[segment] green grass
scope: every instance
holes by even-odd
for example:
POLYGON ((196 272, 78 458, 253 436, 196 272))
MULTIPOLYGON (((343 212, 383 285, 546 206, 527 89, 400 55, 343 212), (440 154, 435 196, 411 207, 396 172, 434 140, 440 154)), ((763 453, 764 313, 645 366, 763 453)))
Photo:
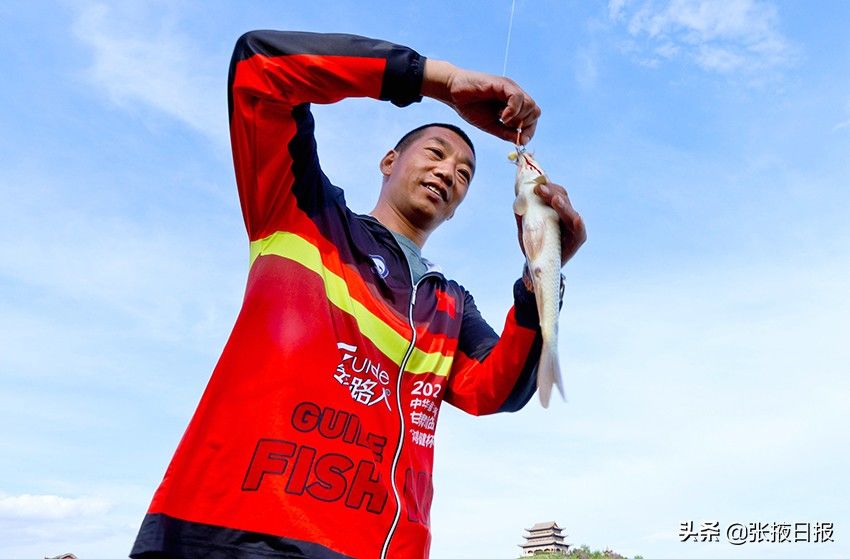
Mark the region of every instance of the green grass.
MULTIPOLYGON (((591 551, 586 545, 581 547, 571 549, 566 555, 554 553, 543 553, 530 556, 524 556, 517 559, 630 559, 621 555, 609 550, 603 551, 591 551)), ((639 554, 632 559, 644 559, 639 554)))

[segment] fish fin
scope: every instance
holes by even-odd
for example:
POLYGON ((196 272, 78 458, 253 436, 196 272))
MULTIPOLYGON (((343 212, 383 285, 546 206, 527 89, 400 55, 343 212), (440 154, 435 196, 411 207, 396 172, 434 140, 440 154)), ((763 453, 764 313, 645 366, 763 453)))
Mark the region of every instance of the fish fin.
POLYGON ((532 180, 536 184, 544 184, 549 182, 547 177, 544 175, 539 175, 532 180))
POLYGON ((540 401, 543 408, 548 408, 550 400, 553 385, 557 386, 559 392, 564 398, 561 375, 557 351, 544 344, 538 365, 537 376, 537 383, 540 401))
POLYGON ((513 210, 515 214, 521 216, 525 214, 527 210, 528 205, 526 197, 523 195, 518 195, 515 199, 513 205, 513 210))
POLYGON ((556 355, 556 361, 558 361, 556 368, 555 382, 555 386, 556 386, 563 402, 566 402, 566 399, 563 384, 562 374, 560 368, 559 362, 556 355))
POLYGON ((537 281, 536 278, 539 274, 538 270, 539 266, 530 265, 543 251, 544 239, 543 231, 538 227, 533 224, 524 222, 522 238, 526 256, 529 261, 529 267, 533 280, 537 281))
POLYGON ((517 160, 519 156, 518 152, 514 151, 512 152, 510 152, 507 156, 510 161, 517 161, 517 160))
POLYGON ((551 396, 551 385, 547 385, 541 384, 538 379, 538 392, 540 400, 541 405, 544 409, 548 409, 549 405, 549 401, 551 396))

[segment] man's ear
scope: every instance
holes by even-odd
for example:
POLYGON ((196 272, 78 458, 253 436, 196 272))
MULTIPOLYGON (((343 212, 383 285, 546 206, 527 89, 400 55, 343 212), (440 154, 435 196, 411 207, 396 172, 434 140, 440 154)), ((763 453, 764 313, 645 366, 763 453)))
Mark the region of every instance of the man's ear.
POLYGON ((390 149, 381 160, 379 164, 379 168, 381 172, 385 177, 389 176, 392 170, 392 167, 398 155, 397 151, 393 149, 390 149))

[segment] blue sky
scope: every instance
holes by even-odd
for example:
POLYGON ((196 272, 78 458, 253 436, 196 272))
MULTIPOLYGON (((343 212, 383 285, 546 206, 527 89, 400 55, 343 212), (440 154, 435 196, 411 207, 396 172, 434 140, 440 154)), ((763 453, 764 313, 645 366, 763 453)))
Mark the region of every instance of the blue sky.
MULTIPOLYGON (((517 0, 507 72, 536 98, 544 112, 531 147, 553 180, 565 185, 588 225, 589 241, 568 268, 559 344, 568 400, 543 411, 535 402, 517 414, 476 419, 444 407, 438 434, 432 556, 514 558, 525 527, 551 519, 566 528, 569 542, 655 559, 843 557, 849 556, 850 350, 848 346, 850 246, 850 4, 833 0, 812 4, 766 0, 613 0, 606 2, 517 0), (704 543, 678 542, 680 522, 707 520, 726 526, 738 522, 835 523, 834 543, 704 543)), ((73 551, 82 559, 124 556, 238 313, 248 258, 228 147, 225 80, 232 43, 246 29, 267 28, 356 33, 391 40, 471 69, 500 73, 511 2, 317 2, 308 3, 159 2, 6 2, 0 8, 1 74, 0 155, 0 556, 21 559, 73 551)), ((477 176, 458 216, 430 238, 424 254, 469 288, 492 325, 501 326, 521 264, 511 212, 513 168, 505 160, 509 145, 473 131, 479 154, 477 176)), ((425 121, 459 119, 434 100, 404 110, 371 100, 352 100, 315 109, 322 165, 358 212, 371 210, 379 186, 378 159, 404 131, 425 121)))

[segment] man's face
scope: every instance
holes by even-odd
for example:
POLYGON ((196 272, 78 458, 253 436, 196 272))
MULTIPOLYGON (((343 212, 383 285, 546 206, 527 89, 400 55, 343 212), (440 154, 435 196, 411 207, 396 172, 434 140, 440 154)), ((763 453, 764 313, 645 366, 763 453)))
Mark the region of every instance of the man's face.
POLYGON ((381 161, 381 170, 385 177, 382 196, 414 226, 429 233, 452 215, 465 196, 474 171, 475 162, 473 152, 463 139, 454 132, 443 127, 430 127, 423 130, 417 138, 400 152, 392 151, 381 161))

